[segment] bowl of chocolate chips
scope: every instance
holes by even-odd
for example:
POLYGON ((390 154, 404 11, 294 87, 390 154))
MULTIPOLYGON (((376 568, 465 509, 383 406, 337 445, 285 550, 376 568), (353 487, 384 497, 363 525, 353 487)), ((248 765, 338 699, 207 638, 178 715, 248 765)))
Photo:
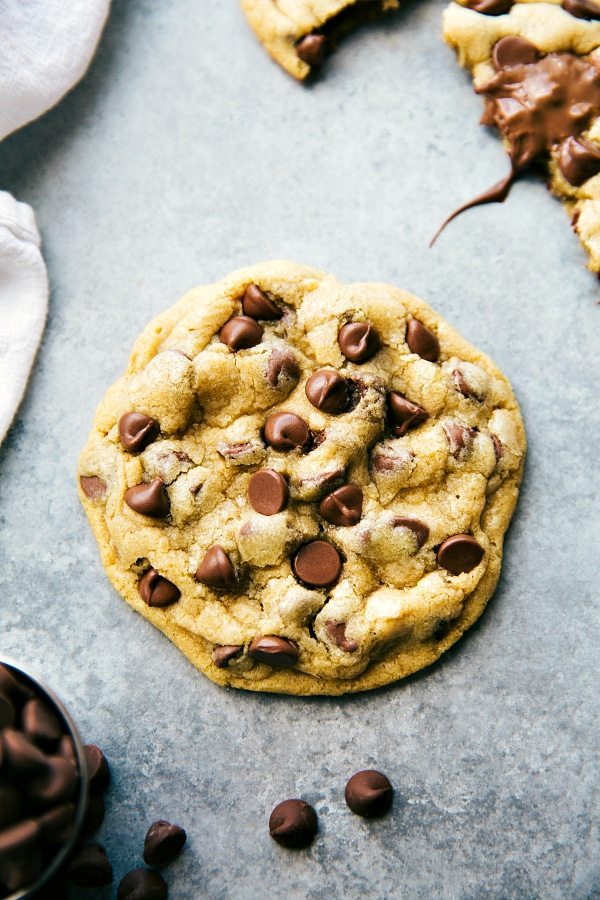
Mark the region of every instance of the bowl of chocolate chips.
POLYGON ((10 900, 32 896, 50 880, 71 852, 81 830, 87 803, 87 776, 85 750, 73 721, 58 697, 37 677, 12 660, 0 657, 0 898, 10 900))

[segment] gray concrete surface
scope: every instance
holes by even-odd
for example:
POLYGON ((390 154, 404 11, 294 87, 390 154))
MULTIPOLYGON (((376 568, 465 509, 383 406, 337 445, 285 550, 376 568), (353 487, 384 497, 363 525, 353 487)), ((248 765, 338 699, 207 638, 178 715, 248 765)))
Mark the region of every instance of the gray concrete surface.
POLYGON ((477 124, 481 105, 440 37, 441 0, 426 0, 401 14, 393 26, 374 26, 347 40, 318 83, 307 89, 295 84, 266 57, 249 32, 235 0, 207 5, 196 0, 118 0, 90 74, 62 105, 0 147, 0 187, 35 205, 52 283, 50 319, 26 400, 0 455, 0 649, 41 670, 69 704, 87 739, 101 743, 113 764, 114 780, 102 835, 118 878, 139 861, 147 823, 160 816, 182 823, 189 831, 188 850, 167 872, 172 898, 588 898, 600 896, 598 817, 598 562, 599 290, 561 208, 534 179, 517 185, 508 203, 466 213, 430 251, 426 242, 449 209, 497 180, 507 167, 499 142, 477 124), (130 345, 147 320, 195 284, 218 278, 237 266, 282 256, 329 269, 343 279, 388 280, 424 296, 508 373, 522 402, 531 447, 521 501, 508 539, 502 583, 482 622, 459 646, 429 672, 371 696, 315 701, 227 692, 197 674, 169 643, 121 602, 106 580, 74 489, 76 460, 101 394, 123 368, 130 345), (322 832, 311 851, 291 855, 271 842, 265 825, 273 804, 288 796, 303 796, 318 808, 322 832), (353 816, 343 805, 344 781, 356 768, 379 767, 394 781, 398 796, 392 816, 371 825, 353 816))

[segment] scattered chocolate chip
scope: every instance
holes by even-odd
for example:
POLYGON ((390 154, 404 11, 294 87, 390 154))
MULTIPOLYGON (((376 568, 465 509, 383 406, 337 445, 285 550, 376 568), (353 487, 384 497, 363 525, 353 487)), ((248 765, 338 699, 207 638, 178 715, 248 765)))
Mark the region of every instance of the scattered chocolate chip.
POLYGON ((572 185, 578 187, 600 172, 600 147, 584 138, 577 138, 570 136, 560 146, 558 161, 559 167, 566 180, 572 185))
POLYGON ((35 698, 28 701, 23 708, 21 715, 21 724, 23 732, 35 743, 47 749, 54 749, 61 736, 62 731, 61 724, 53 711, 40 698, 35 698))
POLYGON ((226 668, 230 661, 239 657, 243 651, 243 646, 239 645, 221 645, 214 648, 211 654, 212 660, 217 668, 226 668))
POLYGON ((91 793, 97 793, 105 790, 108 786, 110 782, 110 769, 106 758, 103 752, 97 745, 87 744, 84 747, 88 778, 88 785, 91 793))
POLYGON ((349 640, 346 636, 346 622, 326 621, 325 626, 328 633, 334 643, 342 650, 349 653, 355 652, 358 648, 358 643, 353 640, 349 640))
POLYGON ((326 587, 335 583, 341 574, 342 566, 342 560, 336 548, 328 542, 321 540, 316 540, 303 545, 293 558, 292 567, 295 574, 304 584, 313 587, 326 587))
POLYGON ((107 487, 106 482, 97 476, 80 476, 80 485, 85 495, 91 499, 101 499, 105 496, 107 487))
POLYGON ((89 794, 87 800, 86 808, 83 821, 82 828, 84 834, 89 835, 94 834, 100 827, 104 819, 105 813, 105 806, 102 794, 89 794))
POLYGON ((427 361, 434 362, 438 361, 440 349, 438 340, 435 334, 418 320, 413 318, 408 322, 406 330, 406 342, 411 351, 427 361))
POLYGON ((229 558, 223 549, 219 544, 214 544, 207 551, 195 574, 195 579, 199 582, 211 588, 225 589, 235 587, 237 581, 235 571, 229 558))
POLYGON ((11 727, 15 723, 16 711, 14 705, 10 698, 4 694, 0 692, 0 729, 7 727, 11 727))
POLYGON ((312 806, 300 799, 290 799, 282 802, 273 809, 269 819, 269 831, 274 840, 282 846, 292 849, 302 849, 308 847, 312 842, 318 830, 318 822, 316 813, 312 806))
POLYGON ((324 35, 316 34, 309 34, 299 40, 295 48, 298 57, 310 66, 317 67, 321 65, 324 59, 326 50, 326 39, 324 35))
POLYGON ((429 534, 429 530, 428 526, 419 520, 406 517, 396 517, 393 521, 394 527, 397 527, 409 529, 413 534, 416 540, 417 548, 420 549, 424 545, 428 538, 429 534))
POLYGON ((347 409, 349 396, 347 382, 338 372, 332 369, 321 369, 314 373, 306 382, 305 391, 307 397, 311 404, 323 412, 334 415, 342 413, 347 409))
POLYGON ((343 325, 338 334, 338 342, 341 352, 348 360, 357 364, 364 363, 373 357, 380 348, 380 341, 378 333, 370 323, 362 322, 354 322, 343 325))
POLYGON ((37 818, 37 823, 42 840, 53 846, 61 846, 69 837, 73 827, 76 809, 74 803, 63 803, 45 812, 37 818))
POLYGON ((467 0, 467 7, 482 14, 494 16, 501 15, 508 13, 517 0, 467 0))
POLYGON ((28 778, 43 774, 46 769, 46 756, 27 736, 12 728, 5 728, 0 734, 0 758, 2 758, 2 768, 3 774, 16 779, 28 778))
POLYGON ((446 422, 443 426, 449 445, 450 453, 456 460, 464 453, 471 449, 476 432, 472 429, 457 422, 446 422))
POLYGON ((346 803, 352 811, 358 815, 368 818, 375 818, 383 815, 391 808, 393 797, 393 788, 388 778, 383 774, 375 770, 363 770, 352 776, 347 783, 345 790, 346 803))
POLYGON ((131 452, 140 452, 149 444, 153 442, 159 434, 160 431, 158 422, 143 413, 137 412, 128 412, 121 416, 118 423, 118 429, 121 442, 125 449, 131 452))
POLYGON ((498 70, 516 66, 529 64, 535 62, 540 58, 540 54, 536 46, 528 40, 518 35, 508 35, 497 41, 493 48, 492 55, 492 60, 494 67, 498 70))
POLYGON ((411 429, 416 427, 426 420, 429 415, 425 409, 410 401, 402 395, 396 392, 391 392, 388 396, 388 416, 392 433, 397 437, 402 437, 411 429))
POLYGON ((503 445, 499 437, 495 434, 491 434, 491 439, 493 444, 495 456, 497 461, 498 461, 502 458, 504 451, 503 445))
POLYGON ((177 587, 167 579, 159 574, 154 568, 150 568, 142 577, 138 584, 138 590, 141 597, 149 607, 163 608, 176 602, 181 598, 181 593, 177 587))
POLYGON ((219 337, 220 341, 228 346, 233 352, 243 349, 247 349, 255 346, 261 342, 263 334, 263 328, 253 318, 244 315, 231 318, 221 329, 219 333, 219 337))
POLYGON ((264 427, 264 436, 267 443, 278 450, 286 450, 298 448, 305 449, 310 441, 310 431, 306 422, 296 414, 285 412, 279 412, 270 416, 267 420, 264 427))
POLYGON ((100 844, 94 843, 85 846, 79 850, 69 863, 67 871, 68 877, 71 882, 80 887, 101 887, 112 883, 113 877, 112 867, 104 849, 100 844))
POLYGON ((117 900, 167 900, 168 894, 168 886, 159 872, 143 868, 138 868, 126 874, 118 885, 117 900))
POLYGON ((247 287, 242 300, 242 306, 244 315, 254 319, 271 320, 276 320, 281 318, 283 314, 281 310, 266 295, 256 284, 252 284, 247 287))
POLYGON ((271 469, 262 469, 253 474, 249 482, 248 493, 250 503, 254 509, 262 515, 269 516, 279 513, 286 507, 289 499, 289 490, 285 478, 277 472, 271 469))
POLYGON ((266 380, 271 387, 278 387, 280 383, 288 382, 293 383, 297 382, 300 374, 300 370, 298 362, 295 356, 288 350, 276 348, 270 354, 266 370, 266 380))
POLYGON ((37 803, 46 804, 66 802, 72 798, 78 786, 79 776, 75 764, 70 760, 60 756, 47 756, 46 761, 46 766, 44 771, 29 780, 27 787, 27 795, 37 803))
POLYGON ((142 483, 131 487, 126 491, 124 499, 128 506, 139 514, 154 518, 164 518, 169 515, 170 507, 169 497, 164 484, 161 478, 156 477, 149 483, 142 483))
POLYGON ((248 652, 250 656, 260 662, 266 663, 274 668, 282 669, 291 667, 295 665, 298 659, 298 649, 296 645, 293 641, 278 636, 270 635, 266 635, 254 639, 249 646, 248 652))
POLYGON ((323 498, 319 506, 319 513, 327 522, 339 526, 354 526, 361 520, 363 501, 363 496, 361 488, 351 483, 340 487, 323 498))
POLYGON ((143 856, 145 862, 149 865, 157 867, 167 864, 178 856, 186 842, 186 833, 184 829, 165 820, 158 820, 151 825, 145 837, 143 856))
POLYGON ((591 0, 563 0, 562 5, 563 9, 572 15, 577 18, 592 20, 600 20, 600 4, 591 0))
POLYGON ((439 565, 455 575, 471 571, 480 563, 484 555, 484 550, 472 535, 464 534, 457 534, 446 539, 438 549, 436 558, 439 565))

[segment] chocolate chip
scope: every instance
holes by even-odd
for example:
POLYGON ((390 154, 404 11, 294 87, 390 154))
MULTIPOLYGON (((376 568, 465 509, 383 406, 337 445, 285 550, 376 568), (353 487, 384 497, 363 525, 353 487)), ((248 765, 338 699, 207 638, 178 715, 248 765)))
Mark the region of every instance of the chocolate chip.
POLYGON ((266 635, 254 639, 249 646, 248 652, 250 656, 260 662, 266 663, 274 668, 281 669, 288 668, 295 665, 298 659, 298 649, 295 643, 285 638, 272 635, 266 635))
POLYGON ((28 819, 0 832, 0 883, 10 892, 32 884, 42 869, 43 861, 43 855, 40 843, 39 827, 34 820, 28 819))
POLYGON ((572 185, 578 187, 600 172, 600 147, 583 138, 569 137, 561 144, 558 159, 559 167, 566 180, 572 185))
POLYGON ((341 352, 348 360, 357 364, 361 364, 372 358, 380 348, 380 341, 378 333, 370 323, 362 322, 354 322, 343 325, 338 334, 338 342, 341 352))
POLYGON ((321 65, 324 59, 326 50, 326 39, 324 35, 316 34, 309 34, 300 39, 296 45, 295 49, 298 57, 310 66, 317 67, 321 65))
POLYGON ((270 416, 267 420, 264 427, 264 436, 267 443, 278 450, 286 450, 298 448, 306 449, 310 441, 310 431, 306 422, 296 414, 285 412, 279 412, 270 416))
POLYGON ((266 372, 266 380, 271 387, 279 387, 280 383, 296 383, 300 374, 300 370, 298 362, 295 356, 288 350, 284 350, 276 347, 269 356, 266 372))
POLYGON ((302 849, 308 847, 312 842, 318 830, 318 822, 316 813, 312 806, 300 799, 288 799, 277 805, 273 810, 269 819, 269 832, 276 842, 289 849, 302 849))
POLYGON ((271 469, 263 469, 256 472, 250 479, 248 490, 249 499, 253 508, 262 515, 269 516, 276 514, 283 510, 287 505, 289 497, 289 490, 286 480, 282 475, 271 469))
POLYGON ((471 449, 476 432, 472 429, 457 422, 448 422, 443 425, 444 431, 448 440, 450 452, 453 457, 457 459, 464 453, 471 449))
POLYGON ((75 816, 76 809, 74 803, 63 803, 47 811, 37 818, 37 822, 42 840, 53 846, 58 846, 64 844, 67 840, 72 832, 75 816))
POLYGON ((346 622, 326 621, 325 626, 328 633, 334 643, 342 650, 349 653, 355 652, 358 648, 357 642, 346 638, 346 622))
POLYGON ((21 817, 22 809, 22 803, 21 794, 14 783, 2 779, 0 782, 0 830, 11 824, 21 817))
POLYGON ((321 540, 316 540, 302 546, 293 559, 292 565, 295 575, 305 584, 312 587, 326 587, 335 583, 341 574, 342 562, 339 552, 328 542, 321 540))
POLYGON ((117 900, 167 900, 168 894, 167 884, 158 872, 143 868, 138 868, 131 871, 124 876, 119 885, 117 895, 117 900))
POLYGON ((46 769, 46 757, 39 748, 22 733, 12 728, 5 728, 0 734, 0 756, 3 760, 2 764, 3 774, 19 779, 34 777, 44 773, 46 769))
POLYGON ((47 749, 54 749, 62 733, 61 724, 52 710, 37 697, 28 701, 23 708, 21 718, 22 730, 33 742, 47 749))
POLYGON ((195 574, 195 579, 199 582, 212 588, 225 589, 235 587, 237 581, 234 568, 228 556, 220 545, 214 544, 207 551, 195 574))
POLYGON ((453 380, 457 390, 467 398, 480 401, 482 396, 476 387, 469 383, 463 371, 457 368, 452 373, 453 380))
POLYGON ((247 287, 242 300, 242 306, 244 315, 254 319, 271 320, 276 320, 281 318, 283 313, 265 294, 256 284, 252 284, 247 287))
POLYGON ((121 416, 118 423, 118 429, 121 442, 125 449, 131 452, 137 452, 142 451, 145 447, 156 439, 160 431, 158 422, 143 413, 137 412, 128 412, 121 416))
POLYGON ((113 877, 112 867, 104 849, 100 844, 94 843, 85 846, 78 851, 69 864, 67 871, 69 880, 74 884, 80 887, 101 887, 112 883, 113 877))
POLYGON ((434 362, 438 360, 440 349, 438 340, 435 334, 418 320, 413 318, 408 322, 406 330, 406 342, 411 351, 427 361, 434 362))
POLYGON ((495 455, 498 462, 502 458, 504 451, 503 445, 499 437, 495 434, 490 434, 493 445, 495 455))
POLYGON ((7 727, 11 727, 15 723, 16 712, 13 703, 9 697, 2 693, 0 693, 0 729, 7 727))
POLYGON ((337 371, 330 369, 321 369, 314 373, 307 381, 305 387, 306 396, 312 405, 323 412, 335 415, 343 412, 347 409, 349 396, 347 382, 337 371))
POLYGON ((9 667, 0 663, 0 692, 12 699, 20 702, 32 698, 35 694, 29 685, 20 680, 15 677, 9 667))
POLYGON ((143 856, 145 862, 149 865, 157 867, 167 864, 178 856, 186 842, 186 833, 184 829, 165 820, 158 820, 151 825, 145 837, 143 856))
POLYGON ((163 608, 176 602, 181 598, 181 593, 177 587, 167 579, 159 574, 154 568, 150 568, 142 577, 138 584, 138 590, 141 597, 149 607, 163 608))
POLYGON ((255 346, 261 342, 263 334, 263 328, 254 319, 247 316, 236 316, 227 321, 218 334, 220 341, 228 346, 233 352, 243 349, 247 349, 255 346))
POLYGON ((140 514, 153 518, 164 518, 169 515, 170 507, 169 497, 162 479, 157 477, 149 483, 142 483, 131 487, 126 491, 124 499, 129 507, 140 514))
POLYGON ((373 451, 371 458, 373 470, 377 473, 387 474, 403 470, 412 464, 414 457, 412 452, 403 447, 395 447, 392 442, 380 446, 373 451))
POLYGON ((413 403, 399 393, 395 392, 391 392, 388 396, 388 416, 392 433, 398 437, 402 437, 411 429, 416 427, 427 419, 429 415, 425 409, 413 403))
POLYGON ((211 656, 214 663, 217 668, 225 668, 228 666, 229 662, 241 655, 243 651, 243 646, 239 645, 221 645, 215 647, 212 651, 211 656))
POLYGON ((345 793, 346 802, 350 809, 358 815, 368 818, 383 816, 391 807, 393 798, 393 788, 388 778, 383 774, 375 770, 363 770, 352 776, 346 784, 345 793))
POLYGON ((96 793, 104 791, 108 786, 110 782, 110 770, 108 762, 102 750, 97 745, 87 744, 84 747, 88 778, 88 785, 91 793, 96 793))
POLYGON ((61 736, 59 743, 57 752, 58 754, 75 762, 76 760, 76 754, 74 744, 72 738, 67 734, 61 736))
POLYGON ((354 526, 361 520, 363 501, 362 491, 358 485, 348 484, 340 487, 323 498, 319 506, 319 514, 329 523, 339 526, 354 526))
POLYGON ((446 539, 438 549, 436 558, 439 565, 455 575, 471 571, 480 563, 484 555, 484 550, 472 535, 466 534, 457 534, 446 539))
POLYGON ((413 534, 416 539, 417 547, 419 549, 424 545, 428 538, 429 534, 429 530, 428 526, 419 520, 406 517, 396 517, 393 521, 394 527, 399 527, 409 529, 413 534))
POLYGON ((102 794, 89 794, 87 799, 86 808, 82 825, 83 834, 90 835, 96 832, 100 827, 104 819, 105 813, 105 804, 102 794))
POLYGON ((572 15, 577 18, 592 20, 600 20, 600 4, 591 0, 563 0, 562 5, 563 9, 572 15))
POLYGON ((493 66, 498 70, 516 66, 529 64, 535 62, 539 59, 540 54, 536 46, 528 40, 518 35, 508 35, 497 41, 493 48, 492 57, 493 66))
POLYGON ((101 499, 105 496, 107 487, 106 482, 97 476, 80 476, 80 485, 85 495, 91 499, 101 499))
POLYGON ((494 16, 501 15, 508 13, 517 0, 467 0, 467 7, 482 14, 494 16))
POLYGON ((46 760, 46 767, 44 771, 31 779, 27 786, 27 794, 37 803, 46 804, 66 802, 72 798, 78 786, 79 776, 75 764, 70 760, 60 756, 48 756, 46 760))

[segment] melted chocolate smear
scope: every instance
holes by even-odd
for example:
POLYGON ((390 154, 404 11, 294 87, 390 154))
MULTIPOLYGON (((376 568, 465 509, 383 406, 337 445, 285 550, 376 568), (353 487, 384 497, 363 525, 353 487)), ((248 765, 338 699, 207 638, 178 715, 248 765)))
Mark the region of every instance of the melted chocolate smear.
POLYGON ((451 213, 443 222, 429 243, 429 247, 432 247, 448 224, 454 219, 467 210, 482 205, 493 203, 501 203, 505 201, 510 191, 520 172, 513 166, 507 176, 487 190, 470 201, 466 202, 451 213))

